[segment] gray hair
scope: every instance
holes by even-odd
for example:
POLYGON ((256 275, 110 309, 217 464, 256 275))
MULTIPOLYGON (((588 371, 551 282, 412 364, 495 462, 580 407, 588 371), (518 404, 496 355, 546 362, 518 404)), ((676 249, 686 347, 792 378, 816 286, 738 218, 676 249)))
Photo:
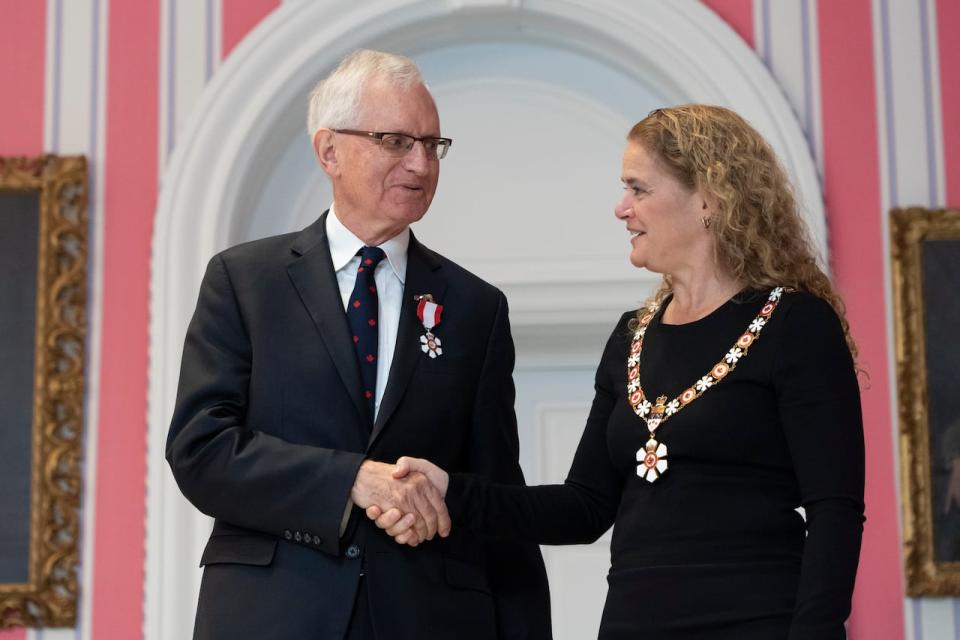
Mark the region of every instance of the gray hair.
POLYGON ((308 132, 312 140, 319 128, 351 128, 357 126, 361 94, 366 83, 371 80, 382 80, 393 86, 404 89, 425 84, 418 68, 409 58, 397 54, 361 49, 346 56, 332 73, 318 83, 310 94, 307 124, 308 132))

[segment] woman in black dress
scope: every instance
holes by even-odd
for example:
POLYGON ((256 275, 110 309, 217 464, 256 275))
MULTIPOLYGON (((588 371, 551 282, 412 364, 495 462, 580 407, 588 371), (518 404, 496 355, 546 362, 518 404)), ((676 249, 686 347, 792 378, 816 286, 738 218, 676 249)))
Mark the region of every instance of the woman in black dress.
MULTIPOLYGON (((604 640, 647 638, 828 640, 845 636, 862 535, 864 466, 863 434, 855 356, 842 301, 818 263, 788 181, 771 148, 749 124, 730 110, 712 106, 687 105, 654 111, 631 129, 623 160, 624 196, 614 210, 631 235, 631 261, 635 266, 663 274, 662 284, 641 309, 623 314, 609 338, 596 373, 595 398, 569 476, 563 485, 524 487, 494 485, 479 477, 446 473, 425 460, 401 458, 395 475, 423 471, 443 492, 454 523, 496 536, 520 537, 546 544, 592 543, 613 524, 608 594, 598 635, 604 640)), ((417 543, 412 515, 370 507, 367 514, 400 543, 417 543)))

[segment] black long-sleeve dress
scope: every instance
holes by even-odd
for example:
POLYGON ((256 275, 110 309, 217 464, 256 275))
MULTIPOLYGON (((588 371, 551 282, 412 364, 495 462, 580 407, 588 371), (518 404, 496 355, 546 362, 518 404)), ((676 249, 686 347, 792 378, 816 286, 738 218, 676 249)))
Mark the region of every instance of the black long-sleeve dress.
MULTIPOLYGON (((668 446, 669 469, 653 484, 637 476, 637 453, 650 435, 627 401, 627 358, 633 334, 627 325, 635 313, 625 313, 610 336, 597 371, 594 403, 565 484, 521 488, 490 484, 475 476, 452 474, 446 497, 455 525, 472 527, 494 536, 518 537, 546 544, 592 543, 613 524, 609 588, 599 633, 601 640, 644 639, 829 640, 845 637, 844 622, 849 613, 863 527, 864 451, 858 380, 839 320, 826 301, 804 292, 785 293, 759 338, 725 378, 660 426, 655 437, 668 446), (803 506, 807 521, 794 509, 803 506)), ((658 314, 647 329, 641 356, 641 384, 647 397, 676 397, 720 361, 765 303, 767 292, 744 291, 701 320, 681 325, 663 325, 658 314)))

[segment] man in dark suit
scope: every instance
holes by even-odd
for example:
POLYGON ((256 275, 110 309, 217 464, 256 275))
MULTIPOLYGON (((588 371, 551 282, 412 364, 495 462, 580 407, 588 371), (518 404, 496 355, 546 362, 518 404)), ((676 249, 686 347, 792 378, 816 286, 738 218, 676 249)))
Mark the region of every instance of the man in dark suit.
POLYGON ((506 483, 521 483, 512 377, 514 354, 505 298, 500 291, 419 243, 408 229, 427 212, 437 184, 440 161, 452 141, 441 138, 437 109, 414 64, 401 56, 364 51, 350 55, 311 95, 309 128, 317 159, 333 183, 334 205, 306 230, 231 247, 210 260, 185 343, 178 396, 167 444, 167 458, 182 492, 196 507, 216 520, 201 561, 204 568, 194 638, 423 639, 550 638, 549 599, 542 559, 536 546, 479 537, 461 529, 451 531, 442 498, 422 475, 394 480, 391 463, 402 454, 428 458, 448 469, 475 472, 506 483), (364 516, 362 509, 374 504, 417 515, 417 551, 395 543, 364 516))

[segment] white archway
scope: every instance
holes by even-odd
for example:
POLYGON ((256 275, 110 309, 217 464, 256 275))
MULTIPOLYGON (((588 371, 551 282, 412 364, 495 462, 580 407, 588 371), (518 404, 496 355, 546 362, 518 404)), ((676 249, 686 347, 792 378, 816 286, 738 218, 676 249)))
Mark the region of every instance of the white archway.
MULTIPOLYGON (((241 43, 209 84, 164 177, 153 242, 148 450, 145 639, 189 638, 200 575, 194 566, 210 524, 181 497, 163 459, 165 435, 174 402, 183 337, 206 261, 215 252, 244 237, 238 229, 256 215, 256 190, 264 185, 263 173, 283 155, 287 143, 301 128, 304 98, 311 85, 351 49, 372 47, 415 55, 465 43, 514 42, 538 43, 583 55, 658 91, 666 103, 707 102, 731 106, 751 121, 771 142, 794 180, 821 252, 825 255, 825 223, 819 181, 803 133, 779 87, 751 49, 711 11, 695 0, 605 0, 478 0, 353 3, 346 0, 284 3, 241 43)), ((552 335, 569 343, 573 331, 596 325, 604 332, 623 304, 618 294, 625 281, 618 275, 612 276, 601 258, 596 267, 563 277, 565 252, 560 250, 555 263, 514 278, 490 277, 509 295, 516 335, 552 335)))

